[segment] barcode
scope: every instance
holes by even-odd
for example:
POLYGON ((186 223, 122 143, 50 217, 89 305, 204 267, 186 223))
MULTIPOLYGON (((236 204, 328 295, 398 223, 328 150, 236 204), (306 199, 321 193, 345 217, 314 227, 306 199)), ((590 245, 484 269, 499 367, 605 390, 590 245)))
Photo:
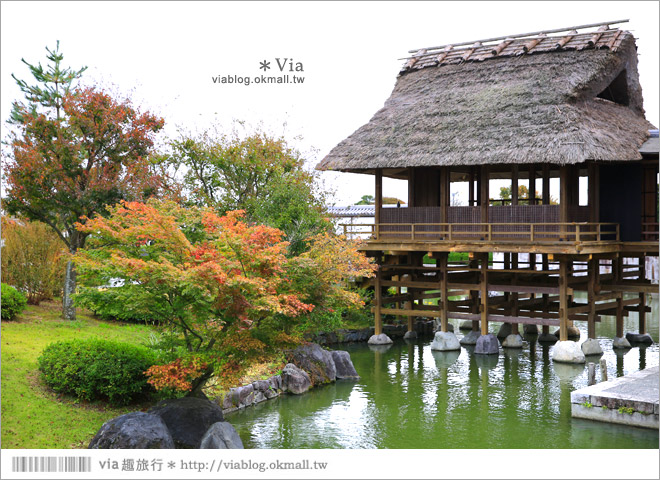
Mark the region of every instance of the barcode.
POLYGON ((12 472, 91 472, 91 457, 65 457, 43 456, 21 456, 19 457, 12 457, 12 472))

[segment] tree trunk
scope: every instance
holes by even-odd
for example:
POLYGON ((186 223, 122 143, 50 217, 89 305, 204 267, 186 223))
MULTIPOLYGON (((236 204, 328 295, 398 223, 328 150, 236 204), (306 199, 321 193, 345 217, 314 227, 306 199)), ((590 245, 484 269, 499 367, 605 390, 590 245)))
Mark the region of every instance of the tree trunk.
POLYGON ((63 293, 63 318, 67 320, 76 320, 76 312, 71 295, 75 293, 76 285, 76 275, 75 268, 72 262, 68 261, 66 267, 66 272, 63 293))
POLYGON ((200 377, 193 381, 192 387, 190 392, 186 396, 188 397, 207 398, 202 390, 206 383, 212 376, 214 372, 213 368, 209 367, 200 377))

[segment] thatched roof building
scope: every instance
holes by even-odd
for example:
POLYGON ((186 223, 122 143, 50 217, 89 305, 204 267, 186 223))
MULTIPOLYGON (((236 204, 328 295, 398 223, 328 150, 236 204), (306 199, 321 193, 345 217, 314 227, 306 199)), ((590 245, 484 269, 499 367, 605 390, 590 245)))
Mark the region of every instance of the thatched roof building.
MULTIPOLYGON (((546 163, 561 165, 582 163, 588 160, 605 161, 638 160, 642 158, 639 149, 649 136, 649 129, 654 128, 644 117, 642 92, 638 77, 635 40, 631 32, 604 26, 596 31, 578 34, 575 30, 559 35, 532 35, 478 42, 461 47, 445 46, 418 50, 407 61, 400 73, 391 96, 369 122, 340 143, 318 164, 317 169, 372 173, 376 168, 393 169, 412 167, 546 163)), ((385 174, 396 176, 395 170, 385 174)))

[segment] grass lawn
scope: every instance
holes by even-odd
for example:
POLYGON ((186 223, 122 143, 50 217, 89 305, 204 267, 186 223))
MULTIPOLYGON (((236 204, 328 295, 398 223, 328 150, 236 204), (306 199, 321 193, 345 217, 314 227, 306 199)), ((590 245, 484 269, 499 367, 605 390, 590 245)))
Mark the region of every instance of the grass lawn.
POLYGON ((37 358, 48 344, 60 340, 79 339, 97 337, 140 344, 147 338, 153 328, 143 325, 112 323, 103 322, 81 312, 75 322, 60 319, 61 305, 56 303, 43 303, 39 306, 31 306, 14 322, 2 322, 1 333, 2 388, 1 392, 2 422, 1 439, 3 448, 86 448, 91 439, 105 421, 116 416, 132 411, 148 409, 151 404, 113 408, 102 402, 86 403, 71 397, 56 394, 42 383, 38 369, 37 358))

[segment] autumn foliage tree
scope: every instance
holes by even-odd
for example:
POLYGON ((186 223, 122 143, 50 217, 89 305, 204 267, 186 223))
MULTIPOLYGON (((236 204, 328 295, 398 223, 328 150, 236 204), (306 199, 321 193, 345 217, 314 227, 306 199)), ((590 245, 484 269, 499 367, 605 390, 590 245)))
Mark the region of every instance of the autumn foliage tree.
POLYGON ((308 238, 319 233, 330 231, 332 226, 325 211, 325 193, 319 188, 316 176, 304 169, 304 160, 299 152, 290 146, 284 138, 257 131, 243 137, 235 133, 221 134, 206 132, 198 136, 184 135, 170 143, 171 153, 161 158, 162 162, 182 173, 182 181, 190 203, 194 205, 211 207, 220 214, 237 209, 244 210, 249 221, 265 224, 283 231, 289 244, 289 253, 295 256, 309 247, 308 238))
POLYGON ((347 276, 371 276, 372 268, 366 258, 356 252, 357 245, 319 239, 319 252, 291 259, 286 256, 287 245, 280 230, 262 225, 250 225, 243 221, 243 211, 231 211, 222 217, 209 208, 182 208, 174 203, 151 201, 147 203, 125 202, 111 208, 109 217, 98 216, 77 225, 80 231, 91 236, 86 249, 79 251, 75 257, 83 282, 89 285, 99 285, 112 279, 121 279, 127 309, 149 309, 155 317, 178 333, 184 349, 172 363, 152 370, 157 385, 173 387, 185 385, 190 392, 197 392, 214 372, 222 352, 226 353, 232 349, 258 349, 266 346, 248 332, 260 328, 267 320, 280 317, 295 318, 316 308, 315 302, 323 308, 323 295, 334 297, 331 302, 358 303, 359 297, 343 293, 347 276), (314 293, 309 278, 313 276, 324 291, 314 293))
MULTIPOLYGON (((18 81, 26 97, 25 102, 15 102, 11 120, 15 126, 8 139, 9 153, 3 160, 7 195, 3 203, 8 213, 43 222, 55 231, 72 254, 85 245, 88 233, 79 231, 75 226, 80 219, 106 213, 106 207, 123 199, 138 199, 152 194, 158 187, 159 180, 150 169, 148 157, 153 148, 155 135, 163 126, 163 120, 149 113, 140 113, 128 100, 118 101, 106 92, 93 88, 69 88, 72 80, 78 77, 80 73, 60 68, 62 54, 50 52, 49 60, 54 64, 47 73, 41 66, 35 67, 28 64, 38 82, 46 85, 30 87, 26 82, 18 81)), ((70 299, 76 284, 75 272, 70 261, 66 268, 66 278, 64 286, 63 311, 65 318, 75 319, 75 310, 70 299)))

